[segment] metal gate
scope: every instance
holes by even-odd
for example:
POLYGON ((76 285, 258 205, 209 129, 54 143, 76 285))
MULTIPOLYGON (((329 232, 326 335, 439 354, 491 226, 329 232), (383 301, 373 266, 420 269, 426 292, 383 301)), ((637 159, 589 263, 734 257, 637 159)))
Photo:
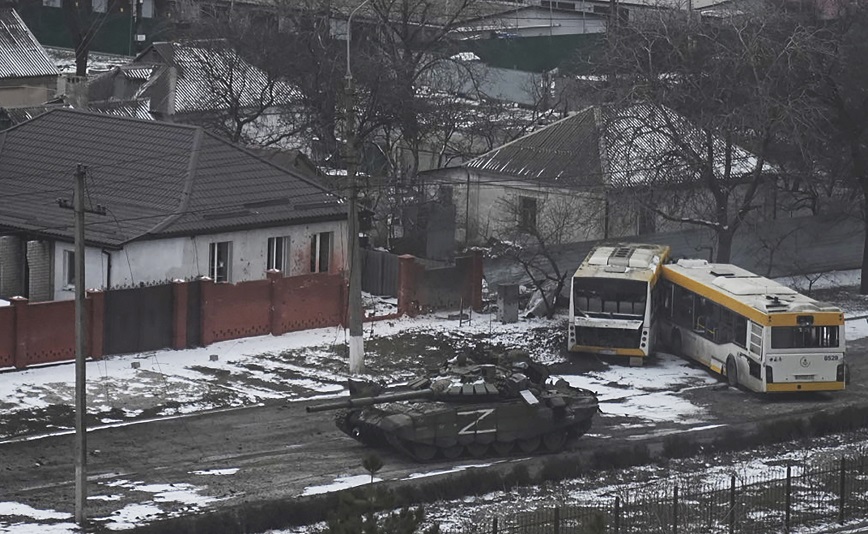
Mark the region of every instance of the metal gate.
POLYGON ((362 290, 374 295, 396 297, 398 296, 398 286, 399 256, 386 252, 362 249, 360 255, 362 262, 362 290))
POLYGON ((173 321, 173 289, 171 283, 157 286, 107 291, 105 295, 105 313, 104 346, 105 354, 125 354, 172 347, 173 321))

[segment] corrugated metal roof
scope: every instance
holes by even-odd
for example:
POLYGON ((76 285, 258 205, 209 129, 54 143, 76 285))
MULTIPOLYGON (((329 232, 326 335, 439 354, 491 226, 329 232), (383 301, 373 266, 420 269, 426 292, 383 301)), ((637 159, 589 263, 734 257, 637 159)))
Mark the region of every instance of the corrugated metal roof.
POLYGON ((516 179, 568 186, 590 186, 602 184, 599 138, 595 108, 586 109, 525 136, 465 163, 465 167, 489 174, 507 175, 516 179))
POLYGON ((133 118, 145 120, 156 120, 150 110, 150 103, 149 99, 132 99, 134 100, 90 102, 88 104, 88 109, 96 112, 123 117, 133 118))
POLYGON ((43 48, 14 9, 0 8, 0 78, 17 78, 58 76, 58 70, 43 48))
POLYGON ((171 235, 185 235, 289 224, 315 220, 338 220, 346 217, 345 206, 323 188, 290 170, 277 167, 247 151, 195 127, 155 121, 144 121, 66 109, 56 109, 0 133, 0 182, 3 188, 3 203, 0 207, 0 230, 20 230, 72 240, 72 213, 57 206, 56 198, 71 196, 74 172, 78 163, 88 167, 88 203, 106 205, 111 211, 110 217, 88 216, 88 241, 105 246, 119 246, 128 241, 171 235))
MULTIPOLYGON (((635 105, 621 109, 593 106, 469 161, 463 166, 488 175, 508 176, 515 179, 566 187, 599 186, 630 187, 650 183, 678 183, 692 181, 697 178, 697 169, 684 156, 683 145, 693 146, 701 155, 706 137, 702 131, 680 114, 661 106, 635 105)), ((736 179, 753 171, 757 163, 756 156, 736 145, 732 154, 731 178, 736 179)), ((723 139, 714 138, 716 158, 715 171, 722 179, 725 164, 723 139)), ((773 166, 765 163, 764 170, 773 171, 773 166)))
POLYGON ((153 61, 155 56, 160 56, 164 67, 158 66, 137 94, 136 98, 149 97, 156 103, 169 98, 169 86, 168 79, 171 75, 167 67, 175 67, 177 76, 174 86, 174 112, 181 113, 225 108, 226 95, 239 96, 241 106, 260 106, 264 100, 264 95, 272 95, 274 106, 291 104, 300 98, 300 93, 288 83, 271 80, 265 72, 247 62, 224 40, 202 40, 188 42, 154 43, 151 49, 137 56, 136 61, 153 61))

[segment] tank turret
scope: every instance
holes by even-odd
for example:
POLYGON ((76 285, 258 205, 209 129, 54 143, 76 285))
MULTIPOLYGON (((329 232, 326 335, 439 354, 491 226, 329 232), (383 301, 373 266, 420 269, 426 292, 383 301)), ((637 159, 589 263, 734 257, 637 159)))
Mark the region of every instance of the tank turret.
POLYGON ((342 431, 365 444, 391 447, 418 461, 429 461, 439 456, 448 459, 464 456, 507 455, 511 453, 557 452, 587 431, 598 408, 598 402, 594 392, 570 386, 566 381, 551 382, 547 367, 528 360, 480 364, 458 358, 404 385, 387 388, 370 382, 349 381, 350 398, 306 407, 308 412, 337 410, 336 424, 342 431))

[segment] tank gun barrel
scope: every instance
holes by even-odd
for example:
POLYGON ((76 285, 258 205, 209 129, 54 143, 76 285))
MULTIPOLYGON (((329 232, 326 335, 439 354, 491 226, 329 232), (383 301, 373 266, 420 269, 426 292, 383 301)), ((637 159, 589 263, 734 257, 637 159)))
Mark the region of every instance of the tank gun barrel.
POLYGON ((419 390, 414 390, 389 393, 373 396, 363 396, 351 397, 345 400, 334 401, 316 405, 307 406, 306 410, 308 413, 342 409, 364 407, 389 402, 407 400, 430 398, 435 392, 431 389, 423 389, 419 390))

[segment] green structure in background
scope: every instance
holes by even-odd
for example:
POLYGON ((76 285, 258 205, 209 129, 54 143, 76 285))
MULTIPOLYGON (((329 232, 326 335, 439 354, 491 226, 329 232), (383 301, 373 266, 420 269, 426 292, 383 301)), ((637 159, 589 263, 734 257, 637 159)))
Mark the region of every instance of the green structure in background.
MULTIPOLYGON (((106 14, 91 12, 82 15, 82 23, 86 28, 93 24, 98 26, 90 47, 90 51, 124 55, 134 55, 152 42, 170 39, 174 24, 165 18, 141 18, 136 29, 129 8, 125 10, 106 14), (145 40, 136 42, 135 37, 136 33, 145 35, 145 40)), ((16 9, 30 30, 44 46, 67 48, 74 48, 73 41, 67 22, 64 10, 60 8, 43 6, 41 2, 19 2, 16 9)))
POLYGON ((557 68, 577 74, 587 73, 587 62, 580 59, 590 57, 602 44, 606 34, 598 34, 486 39, 465 41, 462 50, 475 53, 485 64, 494 67, 531 72, 544 72, 557 68))

